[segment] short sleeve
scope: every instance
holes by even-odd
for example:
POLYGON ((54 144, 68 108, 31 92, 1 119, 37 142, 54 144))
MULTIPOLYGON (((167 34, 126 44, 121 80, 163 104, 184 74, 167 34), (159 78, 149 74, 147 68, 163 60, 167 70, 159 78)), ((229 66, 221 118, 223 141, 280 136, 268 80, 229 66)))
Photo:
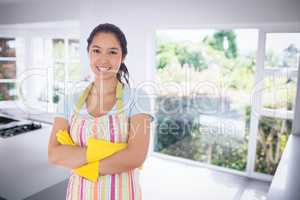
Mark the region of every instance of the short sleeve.
POLYGON ((152 103, 152 100, 149 94, 143 90, 141 89, 134 89, 133 96, 133 100, 129 114, 129 117, 131 117, 137 114, 148 114, 151 118, 151 122, 155 120, 152 103))

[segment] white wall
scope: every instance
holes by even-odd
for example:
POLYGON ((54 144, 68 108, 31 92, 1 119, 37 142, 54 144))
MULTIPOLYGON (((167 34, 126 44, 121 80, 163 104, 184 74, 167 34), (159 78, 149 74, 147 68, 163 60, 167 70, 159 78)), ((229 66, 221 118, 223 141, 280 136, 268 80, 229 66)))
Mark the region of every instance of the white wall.
POLYGON ((208 1, 202 0, 169 0, 135 1, 131 0, 123 1, 113 0, 107 1, 91 0, 87 0, 81 3, 80 10, 81 14, 80 18, 82 43, 82 55, 83 65, 87 65, 88 61, 86 55, 86 39, 93 27, 100 23, 109 22, 116 24, 124 31, 128 41, 128 54, 126 62, 131 76, 134 80, 134 83, 137 84, 145 80, 152 80, 153 61, 153 34, 156 29, 163 28, 193 28, 207 26, 214 27, 213 24, 233 24, 255 26, 259 24, 289 23, 300 22, 300 0, 266 0, 262 1, 258 0, 249 1, 233 0, 221 1, 223 0, 212 0, 208 1))

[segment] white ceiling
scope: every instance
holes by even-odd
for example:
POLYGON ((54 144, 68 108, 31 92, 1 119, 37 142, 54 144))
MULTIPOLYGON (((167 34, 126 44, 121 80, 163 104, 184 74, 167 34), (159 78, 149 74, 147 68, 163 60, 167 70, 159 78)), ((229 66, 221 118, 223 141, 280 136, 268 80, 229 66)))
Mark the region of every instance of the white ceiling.
POLYGON ((25 3, 30 2, 39 1, 41 0, 0 0, 0 4, 16 3, 25 3))

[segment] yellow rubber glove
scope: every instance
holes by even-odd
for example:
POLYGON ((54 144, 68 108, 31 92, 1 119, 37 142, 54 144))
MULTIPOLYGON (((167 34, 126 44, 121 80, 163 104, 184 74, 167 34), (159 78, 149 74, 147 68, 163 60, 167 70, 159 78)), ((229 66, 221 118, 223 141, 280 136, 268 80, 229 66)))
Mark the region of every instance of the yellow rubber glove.
MULTIPOLYGON (((96 162, 89 163, 82 166, 73 170, 75 173, 91 181, 96 182, 98 178, 99 162, 96 161, 96 162)), ((76 146, 75 145, 72 139, 66 130, 59 130, 56 134, 56 135, 57 140, 60 144, 76 146)))
POLYGON ((75 145, 72 139, 66 130, 59 130, 56 134, 56 138, 57 140, 60 144, 71 145, 75 146, 75 145))
MULTIPOLYGON (((72 170, 74 171, 74 172, 83 177, 84 177, 89 180, 92 181, 96 182, 98 177, 99 165, 99 160, 101 160, 127 147, 127 144, 117 144, 108 142, 104 140, 100 140, 91 138, 88 141, 87 155, 91 156, 87 158, 88 164, 86 164, 78 168, 72 170)), ((56 135, 57 140, 60 144, 71 145, 75 145, 72 139, 66 130, 59 130, 56 135)))
MULTIPOLYGON (((128 145, 129 144, 119 143, 114 143, 108 142, 104 140, 94 139, 95 138, 90 138, 88 139, 87 152, 87 161, 90 162, 99 161, 121 150, 125 149, 128 145)), ((141 170, 143 169, 143 165, 138 168, 141 170)))
MULTIPOLYGON (((111 143, 104 140, 90 138, 88 139, 87 158, 87 162, 90 163, 92 162, 101 160, 123 149, 127 147, 127 144, 111 143)), ((71 145, 75 145, 70 136, 67 132, 66 130, 59 130, 56 135, 57 141, 61 144, 71 145)))
POLYGON ((87 148, 87 162, 91 163, 89 162, 99 161, 117 152, 126 148, 127 146, 127 144, 119 143, 114 143, 108 142, 104 140, 94 139, 95 138, 90 138, 88 139, 87 148))
POLYGON ((81 166, 81 167, 72 170, 75 172, 75 173, 93 182, 97 182, 99 174, 99 161, 94 161, 96 162, 89 163, 81 166))

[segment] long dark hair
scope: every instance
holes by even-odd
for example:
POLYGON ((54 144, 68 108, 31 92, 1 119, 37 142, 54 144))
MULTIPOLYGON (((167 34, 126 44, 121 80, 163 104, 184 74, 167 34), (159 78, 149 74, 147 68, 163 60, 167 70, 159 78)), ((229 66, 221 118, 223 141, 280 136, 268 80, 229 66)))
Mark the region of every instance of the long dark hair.
MULTIPOLYGON (((90 34, 87 40, 88 45, 87 46, 87 51, 89 51, 89 48, 95 35, 98 33, 112 33, 118 40, 120 44, 122 52, 122 58, 125 58, 128 52, 127 49, 127 41, 125 35, 121 30, 120 28, 115 25, 108 23, 103 23, 105 24, 100 24, 94 28, 92 32, 90 34)), ((119 70, 117 73, 117 79, 124 85, 123 81, 122 83, 122 79, 123 77, 128 85, 129 85, 129 73, 127 68, 124 62, 122 62, 120 66, 119 70)))

